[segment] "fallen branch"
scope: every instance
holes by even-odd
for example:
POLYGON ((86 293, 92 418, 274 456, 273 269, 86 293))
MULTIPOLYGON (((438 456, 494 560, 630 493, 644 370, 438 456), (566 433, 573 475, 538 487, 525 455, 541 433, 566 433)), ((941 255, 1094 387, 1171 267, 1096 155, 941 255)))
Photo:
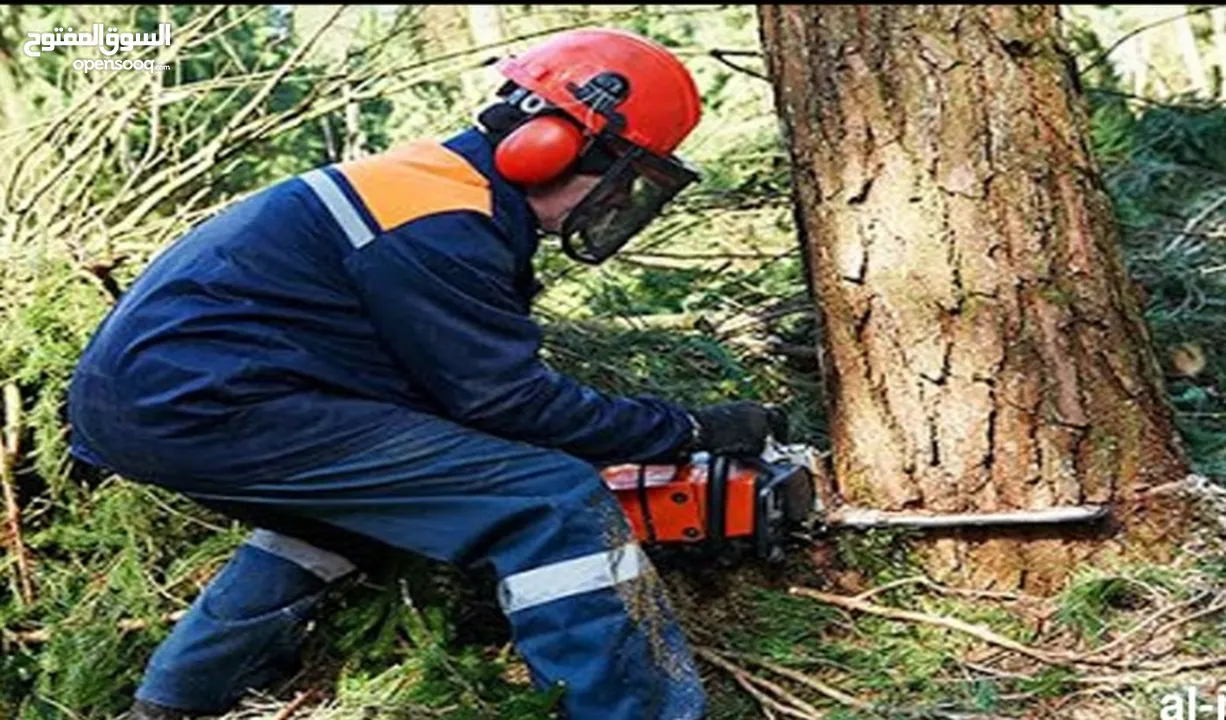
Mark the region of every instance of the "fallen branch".
MULTIPOLYGON (((1150 615, 1117 638, 1106 645, 1091 652, 1089 656, 1104 655, 1117 648, 1146 627, 1172 612, 1192 605, 1203 599, 1208 593, 1204 592, 1184 603, 1166 606, 1150 615)), ((1156 632, 1151 635, 1151 639, 1170 628, 1189 620, 1185 618, 1161 627, 1160 632, 1156 632)), ((1200 613, 1188 617, 1195 619, 1200 613)), ((1225 604, 1218 610, 1226 608, 1225 604)))
POLYGON ((277 713, 273 720, 288 720, 309 700, 313 698, 315 694, 315 690, 307 690, 297 694, 295 698, 277 713))
MULTIPOLYGON (((971 670, 995 677, 999 678, 1017 680, 1028 680, 1032 678, 1031 674, 1016 673, 998 669, 993 667, 964 660, 958 660, 958 663, 971 670)), ((970 681, 977 682, 980 678, 971 678, 970 681)))
POLYGON ((1152 681, 1158 679, 1196 670, 1202 670, 1226 664, 1226 656, 1220 656, 1174 663, 1164 666, 1150 665, 1151 671, 1146 673, 1123 674, 1104 676, 1090 676, 1078 679, 1077 682, 1086 684, 1121 685, 1128 685, 1152 681))
POLYGON ((5 543, 13 554, 18 593, 22 603, 28 607, 34 600, 32 573, 26 548, 22 537, 20 511, 17 499, 15 471, 20 453, 20 438, 22 433, 21 398, 19 390, 15 384, 9 383, 4 386, 3 392, 5 415, 4 442, 0 457, 0 484, 2 488, 5 511, 5 543))
POLYGON ((852 599, 859 601, 866 601, 872 597, 898 588, 910 585, 921 584, 925 582, 926 578, 919 576, 914 576, 893 581, 870 589, 854 596, 852 599))
MULTIPOLYGON (((970 635, 986 642, 1047 664, 1057 665, 1070 664, 1112 665, 1149 672, 1135 675, 1095 676, 1077 679, 1080 683, 1091 684, 1109 683, 1124 678, 1128 683, 1160 678, 1192 670, 1202 669, 1226 664, 1226 656, 1201 659, 1172 664, 1153 662, 1121 663, 1111 659, 1100 659, 1090 656, 1042 650, 1019 643, 985 628, 970 624, 958 619, 876 605, 848 597, 833 595, 801 587, 789 588, 789 594, 805 597, 846 609, 891 619, 937 626, 970 635)), ((1203 616, 1221 610, 1215 606, 1197 614, 1203 616)))
POLYGON ((1209 607, 1187 616, 1175 619, 1155 630, 1150 639, 1150 643, 1155 639, 1180 626, 1221 612, 1226 609, 1226 600, 1220 600, 1209 607))
POLYGON ((747 670, 723 658, 716 651, 698 645, 694 650, 698 656, 729 673, 737 683, 759 702, 762 706, 786 715, 804 720, 820 720, 823 715, 821 711, 776 684, 752 674, 747 670), (772 692, 792 705, 791 707, 767 695, 754 687, 754 683, 772 692))
POLYGON ((767 720, 777 720, 776 712, 788 716, 805 719, 811 716, 784 705, 757 688, 749 679, 749 677, 741 673, 729 670, 735 682, 759 703, 760 710, 767 720))
MULTIPOLYGON (((49 642, 52 636, 51 628, 43 628, 38 630, 8 633, 18 643, 33 645, 49 642)), ((149 627, 152 623, 142 619, 121 619, 116 625, 119 631, 123 633, 143 630, 149 627)), ((164 623, 173 623, 178 621, 186 614, 186 610, 181 610, 163 615, 159 620, 164 623)))
POLYGON ((843 705, 861 710, 870 711, 874 710, 873 704, 847 694, 810 676, 765 660, 738 653, 734 654, 724 653, 740 659, 744 659, 769 671, 804 685, 833 700, 843 705))
POLYGON ((1076 659, 1060 653, 1054 653, 1027 646, 987 629, 953 618, 891 608, 861 601, 854 598, 829 594, 801 587, 793 587, 788 590, 790 594, 805 597, 846 609, 896 620, 932 625, 967 634, 989 643, 1015 652, 1047 664, 1058 665, 1076 661, 1076 659))
POLYGON ((940 594, 956 595, 978 599, 993 599, 1009 601, 1019 601, 1027 599, 1036 599, 1021 594, 997 591, 977 590, 952 587, 939 584, 924 576, 920 575, 901 579, 871 589, 855 596, 856 600, 866 600, 875 595, 907 585, 918 584, 940 594))

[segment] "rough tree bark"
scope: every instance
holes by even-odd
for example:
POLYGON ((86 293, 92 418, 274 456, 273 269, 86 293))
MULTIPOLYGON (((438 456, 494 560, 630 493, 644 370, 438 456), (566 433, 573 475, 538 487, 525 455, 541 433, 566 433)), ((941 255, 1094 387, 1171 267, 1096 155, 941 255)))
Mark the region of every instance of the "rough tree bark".
POLYGON ((1186 477, 1187 469, 1144 322, 1119 254, 1112 210, 1084 139, 1087 126, 1074 71, 1055 34, 1056 6, 762 6, 761 30, 777 104, 792 155, 798 223, 820 309, 837 490, 849 502, 884 509, 983 511, 1092 503, 1112 503, 1112 521, 1094 530, 997 533, 963 531, 922 544, 931 572, 947 581, 1045 592, 1061 584, 1076 564, 1104 551, 1142 550, 1163 558, 1186 524, 1184 506, 1170 495, 1145 491, 1186 477))

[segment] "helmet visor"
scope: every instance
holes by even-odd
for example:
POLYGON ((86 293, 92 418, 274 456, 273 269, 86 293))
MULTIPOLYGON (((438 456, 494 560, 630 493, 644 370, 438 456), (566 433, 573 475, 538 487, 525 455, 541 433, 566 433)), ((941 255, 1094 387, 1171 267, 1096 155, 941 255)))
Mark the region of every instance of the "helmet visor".
POLYGON ((697 172, 678 157, 659 157, 637 146, 630 146, 603 175, 602 179, 567 216, 561 230, 563 246, 568 255, 581 262, 595 264, 602 262, 615 253, 659 215, 664 206, 684 188, 699 179, 697 172))

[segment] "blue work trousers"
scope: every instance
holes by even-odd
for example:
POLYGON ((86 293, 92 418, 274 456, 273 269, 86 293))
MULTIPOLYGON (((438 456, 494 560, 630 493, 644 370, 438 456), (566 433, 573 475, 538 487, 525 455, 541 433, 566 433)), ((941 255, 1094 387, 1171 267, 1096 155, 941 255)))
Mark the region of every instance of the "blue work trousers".
POLYGON ((621 509, 593 466, 566 454, 484 434, 431 415, 406 413, 404 432, 365 452, 272 482, 178 488, 199 501, 262 527, 260 517, 289 519, 257 530, 210 583, 151 659, 136 697, 171 707, 201 712, 220 712, 230 707, 246 688, 268 684, 291 666, 302 626, 325 589, 383 545, 466 566, 490 563, 498 576, 498 600, 510 623, 514 642, 538 688, 564 685, 562 705, 566 718, 622 720, 690 720, 704 716, 705 698, 692 656, 652 565, 634 540, 621 509))

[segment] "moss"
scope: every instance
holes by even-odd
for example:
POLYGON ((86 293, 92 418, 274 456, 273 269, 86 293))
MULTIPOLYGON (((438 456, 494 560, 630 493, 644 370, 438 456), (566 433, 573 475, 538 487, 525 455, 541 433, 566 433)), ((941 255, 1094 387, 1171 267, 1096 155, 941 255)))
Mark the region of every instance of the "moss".
POLYGON ((1091 478, 1107 481, 1116 476, 1119 465, 1119 438, 1109 427, 1107 422, 1096 422, 1089 428, 1085 441, 1089 446, 1088 456, 1090 465, 1085 471, 1086 475, 1091 478))
POLYGON ((1072 308, 1077 302, 1079 297, 1075 289, 1066 285, 1064 281, 1058 279, 1044 284, 1038 295, 1048 302, 1062 308, 1072 308))

